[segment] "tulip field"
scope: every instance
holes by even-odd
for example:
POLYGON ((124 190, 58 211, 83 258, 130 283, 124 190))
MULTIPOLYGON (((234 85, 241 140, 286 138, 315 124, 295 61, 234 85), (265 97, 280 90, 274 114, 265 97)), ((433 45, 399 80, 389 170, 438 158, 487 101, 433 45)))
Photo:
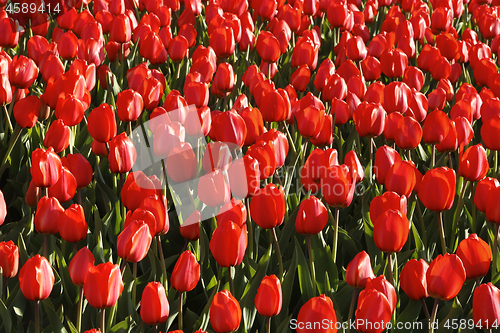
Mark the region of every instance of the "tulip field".
POLYGON ((500 270, 499 247, 500 207, 500 0, 0 0, 0 333, 98 332, 103 333, 263 333, 500 332, 500 270))

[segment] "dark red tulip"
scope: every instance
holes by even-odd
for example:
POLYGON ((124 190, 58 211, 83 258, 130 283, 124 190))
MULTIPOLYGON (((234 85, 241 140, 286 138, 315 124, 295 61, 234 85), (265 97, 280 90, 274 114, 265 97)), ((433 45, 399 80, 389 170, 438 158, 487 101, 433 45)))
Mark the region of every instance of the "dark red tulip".
POLYGON ((16 276, 18 272, 19 262, 19 252, 18 248, 13 241, 2 241, 0 244, 0 266, 2 269, 2 278, 7 279, 16 276))
POLYGON ((31 95, 17 101, 14 105, 13 112, 16 121, 21 127, 26 128, 31 128, 35 125, 38 120, 38 116, 41 105, 40 99, 37 96, 31 95))
POLYGON ((492 150, 500 150, 500 143, 497 139, 500 132, 500 115, 496 115, 488 120, 484 121, 481 130, 481 137, 486 147, 492 150))
POLYGON ((200 211, 196 210, 189 216, 179 228, 179 230, 183 238, 184 238, 191 241, 195 241, 199 239, 200 235, 200 227, 199 223, 201 220, 201 216, 200 211))
POLYGON ((396 161, 401 160, 399 153, 394 149, 388 146, 381 146, 377 151, 375 155, 374 167, 375 175, 376 179, 379 184, 385 185, 386 177, 388 172, 391 167, 396 161))
POLYGON ((92 167, 87 159, 82 155, 77 153, 75 154, 69 154, 62 158, 62 165, 68 169, 75 176, 77 183, 77 189, 86 188, 90 183, 92 181, 93 173, 92 167))

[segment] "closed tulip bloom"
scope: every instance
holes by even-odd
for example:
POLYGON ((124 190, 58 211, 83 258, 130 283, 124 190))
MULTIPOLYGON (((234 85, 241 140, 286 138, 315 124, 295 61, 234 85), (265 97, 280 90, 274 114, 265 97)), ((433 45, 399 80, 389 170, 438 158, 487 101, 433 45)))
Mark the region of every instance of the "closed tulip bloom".
POLYGON ((399 130, 396 132, 395 139, 397 146, 402 149, 415 149, 419 145, 422 138, 423 132, 419 122, 412 117, 404 117, 399 124, 399 130))
POLYGON ((52 186, 48 188, 48 196, 57 198, 58 201, 62 203, 66 202, 70 200, 74 197, 77 187, 76 179, 72 173, 65 167, 63 165, 58 181, 52 186))
POLYGON ((370 103, 363 102, 356 108, 353 115, 353 119, 355 123, 356 130, 361 137, 374 137, 378 136, 384 132, 385 125, 387 114, 386 112, 380 104, 370 103))
POLYGON ((286 208, 285 203, 284 192, 282 187, 277 187, 273 184, 269 184, 265 187, 253 197, 250 203, 250 209, 251 215, 256 224, 265 229, 270 229, 280 225, 283 223, 286 208))
POLYGON ((423 131, 423 142, 430 144, 435 144, 439 143, 444 140, 448 133, 450 129, 449 120, 448 116, 441 110, 436 110, 428 114, 425 120, 423 131))
POLYGON ((282 306, 282 290, 280 280, 274 275, 269 276, 265 276, 262 280, 260 285, 257 291, 254 302, 257 310, 262 316, 269 317, 275 316, 280 313, 282 306))
POLYGON ((35 228, 39 233, 46 234, 58 234, 58 221, 63 217, 64 213, 64 209, 56 198, 43 196, 38 202, 37 208, 34 220, 35 228))
POLYGON ((220 26, 211 33, 209 37, 209 44, 212 48, 217 56, 217 57, 222 58, 226 58, 230 56, 234 53, 235 47, 235 40, 233 30, 231 27, 224 26, 220 26))
MULTIPOLYGON (((156 194, 143 199, 139 207, 141 209, 149 211, 154 215, 156 223, 156 228, 155 235, 162 235, 166 234, 169 230, 170 225, 169 222, 169 218, 167 208, 167 198, 161 194, 156 194)), ((154 185, 157 189, 161 188, 160 184, 154 185)))
POLYGON ((69 147, 69 143, 71 134, 71 130, 61 119, 57 119, 51 123, 48 129, 43 142, 44 146, 53 148, 55 153, 59 153, 69 147))
POLYGON ((116 136, 117 129, 116 125, 115 114, 112 108, 107 104, 101 104, 100 106, 92 110, 88 117, 88 123, 87 127, 90 135, 98 142, 106 143, 116 136))
POLYGON ((328 167, 325 175, 321 177, 321 189, 326 202, 333 207, 347 207, 351 204, 354 195, 356 176, 346 165, 336 165, 328 167))
POLYGON ((387 173, 385 181, 385 185, 388 191, 392 191, 402 196, 409 197, 415 187, 417 179, 415 173, 415 167, 413 163, 408 161, 396 161, 390 168, 387 173))
POLYGON ((264 121, 273 122, 280 122, 290 118, 291 112, 291 107, 290 100, 288 94, 285 90, 281 89, 274 89, 264 94, 262 100, 260 110, 264 121))
POLYGON ((139 208, 133 211, 130 211, 127 212, 123 228, 126 229, 132 222, 137 221, 142 221, 146 223, 147 224, 152 238, 155 236, 156 228, 156 219, 154 215, 151 211, 140 208, 139 208))
POLYGON ((199 178, 198 187, 198 191, 200 200, 205 204, 210 207, 216 207, 220 206, 224 204, 230 200, 230 188, 226 172, 219 170, 215 170, 215 171, 202 176, 199 178))
POLYGON ((308 235, 313 235, 317 234, 323 230, 326 225, 328 221, 328 213, 326 208, 322 202, 318 198, 314 196, 310 196, 309 198, 305 199, 301 202, 295 223, 295 226, 298 233, 308 235))
POLYGON ((87 274, 83 288, 84 294, 89 304, 96 309, 102 309, 111 307, 115 305, 122 292, 124 287, 121 272, 119 266, 110 262, 106 262, 90 268, 87 274))
POLYGON ((301 323, 304 325, 298 326, 297 331, 299 333, 304 333, 313 331, 319 333, 336 333, 337 329, 334 325, 330 325, 326 328, 318 328, 316 323, 328 322, 329 323, 336 323, 337 319, 336 314, 332 300, 324 294, 310 299, 300 308, 297 318, 297 323, 301 323))
POLYGON ((461 157, 458 171, 459 175, 470 181, 475 181, 483 179, 489 171, 489 166, 485 150, 481 144, 478 144, 468 148, 461 157))
POLYGON ((454 120, 450 120, 450 131, 449 129, 448 134, 444 139, 444 140, 437 144, 436 145, 436 149, 440 152, 450 152, 455 151, 458 147, 458 137, 456 128, 454 120))
POLYGON ((0 104, 3 105, 10 104, 12 101, 12 90, 9 79, 7 74, 3 73, 1 74, 0 75, 0 104))
POLYGON ((19 262, 19 254, 18 247, 11 241, 6 242, 2 241, 4 242, 0 242, 0 266, 2 269, 2 275, 4 279, 10 278, 15 276, 18 272, 19 262))
POLYGON ((500 187, 490 188, 487 198, 485 212, 487 221, 494 223, 500 223, 500 205, 498 204, 500 191, 500 187))
POLYGON ((87 236, 88 226, 85 217, 84 210, 82 206, 78 204, 72 204, 69 208, 65 210, 64 215, 62 215, 58 222, 58 229, 59 233, 64 240, 68 242, 73 243, 83 240, 87 236))
POLYGON ((318 137, 321 131, 325 119, 324 117, 325 111, 315 106, 306 107, 295 115, 299 132, 303 137, 310 139, 314 139, 318 137))
POLYGON ((354 37, 348 40, 346 44, 346 55, 348 59, 350 59, 355 62, 360 61, 365 59, 367 55, 367 49, 364 42, 362 38, 358 36, 354 36, 354 37))
POLYGON ((396 309, 397 301, 398 303, 396 292, 394 286, 388 281, 384 275, 380 275, 375 278, 371 278, 367 280, 367 282, 365 290, 373 289, 378 291, 385 295, 389 303, 392 313, 396 309))
POLYGON ((373 272, 369 255, 364 251, 358 253, 348 265, 346 269, 345 280, 347 284, 353 287, 358 288, 365 288, 368 278, 374 278, 375 276, 373 272))
POLYGON ((389 51, 382 53, 380 61, 382 73, 389 77, 395 78, 396 77, 403 77, 404 72, 408 65, 408 59, 407 55, 400 50, 396 48, 389 51))
POLYGON ((381 195, 374 197, 370 203, 370 218, 372 223, 377 220, 379 216, 384 214, 386 211, 393 210, 400 211, 405 216, 407 212, 407 201, 406 196, 402 195, 402 197, 395 192, 390 191, 386 191, 381 195))
POLYGON ((126 14, 121 14, 115 17, 111 22, 110 27, 110 41, 121 43, 126 43, 130 41, 132 36, 132 29, 130 20, 126 14))
POLYGON ((56 184, 58 180, 61 173, 62 168, 62 164, 59 156, 55 153, 53 148, 49 147, 47 150, 38 148, 32 153, 32 163, 30 171, 34 184, 39 187, 49 187, 56 184))
POLYGON ((142 112, 144 106, 142 96, 130 88, 119 93, 116 98, 117 113, 120 120, 125 121, 134 121, 138 119, 142 112))
POLYGON ((240 228, 237 224, 230 221, 225 221, 217 226, 212 235, 209 246, 212 254, 219 265, 223 267, 235 266, 240 264, 243 258, 246 248, 247 243, 246 226, 244 228, 240 228))
POLYGON ((108 158, 110 171, 116 173, 126 173, 130 171, 134 164, 137 158, 137 153, 135 147, 132 142, 128 137, 125 132, 124 132, 119 135, 115 136, 109 143, 109 153, 108 158))
POLYGON ((223 112, 213 119, 212 128, 218 141, 234 144, 239 147, 242 147, 245 141, 247 133, 247 130, 244 119, 234 110, 229 110, 231 111, 223 112))
POLYGON ((258 36, 256 45, 257 51, 262 60, 269 63, 273 63, 277 61, 281 54, 281 48, 280 44, 278 40, 271 32, 267 31, 261 31, 258 36))
POLYGON ((9 70, 9 80, 12 86, 22 89, 27 89, 32 86, 35 80, 37 79, 39 72, 38 68, 33 60, 23 55, 13 57, 9 70))
POLYGON ((476 327, 485 330, 491 330, 491 328, 495 328, 500 320, 500 313, 498 310, 500 306, 500 290, 490 282, 480 285, 474 290, 473 301, 473 319, 476 327))
POLYGON ((194 178, 196 174, 196 157, 192 148, 190 144, 181 142, 174 147, 169 154, 166 160, 167 172, 168 174, 175 182, 180 183, 188 181, 194 178))
POLYGON ((0 27, 3 32, 0 37, 0 46, 7 48, 13 48, 17 46, 19 39, 20 34, 18 30, 17 25, 13 19, 5 16, 0 21, 0 27))
POLYGON ((38 120, 38 116, 41 105, 40 99, 37 96, 31 95, 17 101, 14 105, 13 112, 16 121, 21 127, 26 128, 31 128, 35 125, 38 120))
POLYGON ((391 306, 385 294, 375 289, 364 289, 359 295, 358 302, 355 314, 356 322, 356 330, 362 333, 380 333, 384 331, 391 319, 392 315, 391 306), (371 323, 381 323, 378 325, 374 325, 371 323))
POLYGON ((136 263, 142 260, 147 254, 151 243, 152 237, 148 225, 144 221, 134 220, 118 235, 117 242, 117 255, 127 261, 136 263))
POLYGON ((173 288, 179 292, 185 292, 190 291, 194 289, 198 283, 200 278, 200 265, 197 261, 195 255, 190 251, 185 251, 180 255, 172 272, 171 279, 171 284, 173 288))
POLYGON ((70 126, 74 126, 78 124, 83 120, 86 107, 84 103, 71 94, 66 94, 64 98, 59 98, 56 107, 55 112, 55 116, 63 121, 66 125, 70 126))
POLYGON ((488 273, 491 261, 492 254, 489 245, 475 234, 471 234, 468 238, 461 241, 456 251, 456 253, 461 259, 466 271, 466 279, 473 279, 484 276, 488 273))
POLYGON ((77 286, 81 287, 84 285, 87 274, 90 268, 94 266, 95 259, 93 254, 87 247, 83 247, 82 249, 78 251, 72 259, 69 266, 69 271, 70 277, 73 283, 77 286))
POLYGON ((260 188, 260 174, 258 162, 256 159, 248 155, 244 155, 243 157, 233 162, 228 170, 228 174, 229 178, 231 191, 234 196, 241 198, 247 198, 257 193, 260 188))
POLYGON ((373 235, 376 246, 383 252, 388 253, 394 253, 399 252, 407 241, 409 230, 409 222, 406 216, 397 210, 388 210, 376 219, 378 220, 372 221, 374 226, 373 235))
POLYGON ((73 154, 68 154, 62 158, 62 165, 68 169, 74 176, 77 182, 77 189, 81 189, 88 186, 92 180, 93 176, 93 172, 92 167, 89 161, 82 155, 78 153, 73 154))
POLYGON ((466 278, 466 274, 464 266, 461 260, 457 255, 446 253, 444 256, 440 255, 433 260, 429 266, 426 275, 428 292, 430 296, 438 299, 447 301, 455 297, 460 291, 466 278))
POLYGON ((182 237, 190 241, 195 241, 199 239, 200 235, 200 226, 199 224, 201 220, 201 216, 200 211, 196 210, 189 216, 179 228, 182 237))
POLYGON ((233 67, 228 63, 220 63, 213 79, 213 83, 219 91, 224 92, 229 92, 233 90, 235 83, 235 77, 233 67))
POLYGON ((450 209, 453 204, 456 190, 456 178, 455 171, 446 167, 441 167, 429 170, 423 177, 419 188, 418 195, 419 198, 426 208, 439 212, 450 209))
POLYGON ((242 312, 238 302, 228 290, 224 290, 217 293, 213 299, 210 308, 210 320, 212 327, 216 333, 229 333, 237 330, 241 322, 242 312))
POLYGON ((381 146, 377 151, 375 155, 375 159, 374 163, 375 167, 375 173, 376 179, 379 184, 385 185, 386 177, 389 170, 395 162, 401 160, 399 153, 394 149, 388 146, 381 146))
POLYGON ((496 115, 484 122, 481 128, 481 137, 486 147, 492 150, 500 150, 500 144, 497 139, 500 132, 500 115, 496 115))
POLYGON ((314 139, 310 139, 311 142, 314 146, 319 147, 323 147, 332 145, 333 141, 332 128, 333 130, 333 118, 331 114, 323 114, 323 118, 324 118, 322 129, 320 131, 319 135, 314 139))
POLYGON ((264 133, 264 124, 263 120, 262 115, 259 109, 250 107, 246 107, 239 113, 245 122, 247 129, 247 135, 244 144, 245 146, 249 146, 255 143, 260 135, 264 133))
POLYGON ((76 58, 78 51, 78 39, 76 35, 72 31, 68 31, 63 34, 59 39, 57 46, 60 57, 66 60, 72 60, 76 58))
POLYGON ((428 297, 426 273, 429 266, 425 260, 421 259, 417 261, 416 259, 412 259, 407 262, 401 271, 400 276, 400 285, 404 292, 412 299, 417 301, 424 298, 428 297))
POLYGON ((156 325, 161 324, 167 321, 169 315, 170 309, 169 303, 167 298, 165 289, 161 283, 157 282, 149 282, 144 289, 141 299, 140 306, 141 304, 140 311, 141 320, 148 325, 156 325))
POLYGON ((474 203, 479 211, 486 213, 487 203, 491 190, 500 186, 500 182, 495 178, 487 177, 477 183, 474 194, 474 203))
POLYGON ((54 274, 50 264, 46 258, 38 254, 27 260, 19 272, 19 280, 20 288, 24 296, 27 300, 34 301, 44 300, 44 299, 48 298, 53 288, 55 280, 54 274))

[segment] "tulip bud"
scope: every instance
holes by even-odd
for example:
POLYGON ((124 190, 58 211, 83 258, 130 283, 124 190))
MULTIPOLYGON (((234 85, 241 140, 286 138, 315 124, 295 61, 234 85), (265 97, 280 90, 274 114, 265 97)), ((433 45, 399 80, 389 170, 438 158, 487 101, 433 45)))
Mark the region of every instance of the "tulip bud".
MULTIPOLYGON (((322 329, 317 329, 317 325, 313 328, 314 323, 321 323, 325 322, 330 323, 336 323, 337 319, 335 311, 332 300, 328 297, 323 294, 317 297, 314 297, 310 299, 303 305, 299 311, 297 318, 297 323, 303 323, 302 327, 298 326, 297 331, 299 333, 304 333, 312 331, 323 331, 322 329)), ((336 329, 328 329, 323 332, 336 332, 336 329)))
POLYGON ((269 317, 275 316, 280 313, 282 306, 282 290, 280 280, 274 275, 269 276, 265 276, 262 280, 260 285, 257 291, 254 302, 257 310, 262 316, 269 317))
POLYGON ((473 279, 484 276, 488 273, 491 262, 492 253, 489 245, 475 234, 471 234, 468 238, 461 241, 456 251, 456 253, 462 261, 463 264, 466 271, 466 279, 473 279))
POLYGON ((48 298, 53 288, 55 280, 54 274, 51 266, 46 258, 38 254, 27 260, 19 272, 19 280, 20 288, 25 298, 31 301, 38 301, 48 298))
POLYGON ((368 279, 375 277, 373 270, 371 266, 370 258, 366 252, 362 251, 363 252, 358 253, 348 265, 346 269, 345 281, 349 285, 353 287, 360 288, 365 288, 368 279))
POLYGON ((461 157, 458 171, 459 175, 470 181, 477 181, 483 179, 487 174, 489 170, 489 166, 485 150, 481 144, 478 144, 468 148, 461 157))
POLYGON ((460 291, 466 278, 466 274, 464 266, 461 260, 457 255, 446 253, 444 256, 440 255, 432 261, 426 273, 427 287, 430 296, 443 300, 449 300, 455 297, 460 291))
POLYGON ((493 328, 495 328, 500 320, 500 314, 498 310, 500 306, 500 290, 490 282, 480 285, 474 290, 473 301, 473 318, 475 326, 481 329, 487 330, 493 328))
POLYGON ((418 193, 419 198, 426 208, 439 212, 450 209, 453 204, 456 188, 456 178, 455 171, 446 167, 435 168, 430 170, 423 176, 418 193))
POLYGON ((239 303, 228 290, 224 290, 217 293, 213 299, 210 308, 210 320, 212 327, 216 333, 228 333, 237 330, 240 324, 242 313, 239 303))
POLYGON ((161 324, 167 321, 169 315, 170 309, 168 300, 166 296, 166 292, 162 284, 157 282, 149 282, 145 288, 142 295, 140 304, 141 306, 140 311, 140 315, 143 322, 149 325, 156 325, 161 324))
POLYGON ((109 153, 108 157, 110 170, 114 173, 125 173, 129 172, 132 168, 137 158, 137 153, 134 145, 125 132, 124 132, 119 135, 115 136, 109 143, 109 153))
POLYGON ((400 274, 400 281, 401 287, 406 294, 412 299, 417 301, 424 298, 428 297, 427 286, 426 273, 429 266, 425 260, 421 259, 417 261, 416 259, 412 259, 406 263, 402 270, 400 274))
POLYGON ((213 256, 219 265, 223 267, 235 266, 241 264, 247 245, 246 224, 242 229, 236 224, 231 221, 226 221, 226 222, 219 224, 212 235, 209 246, 213 256))
POLYGON ((144 221, 134 220, 118 235, 117 242, 117 255, 127 261, 136 263, 142 260, 146 256, 152 241, 152 237, 148 225, 144 221))
POLYGON ((375 289, 365 289, 360 292, 357 306, 355 314, 356 320, 356 330, 362 333, 380 333, 384 331, 391 319, 392 315, 391 306, 385 294, 375 289), (372 323, 381 323, 376 326, 372 323))
POLYGON ((84 285, 87 274, 90 268, 94 266, 95 259, 91 251, 87 247, 83 247, 82 249, 78 251, 72 259, 69 266, 69 271, 70 277, 73 283, 77 286, 81 287, 84 285))
POLYGON ((89 133, 95 140, 100 142, 105 143, 109 141, 116 136, 116 124, 115 115, 113 109, 109 105, 105 104, 101 104, 100 106, 92 110, 88 117, 88 129, 89 133))
POLYGON ((81 189, 87 187, 90 183, 92 181, 93 173, 92 167, 90 163, 83 155, 78 153, 74 154, 68 154, 62 158, 62 165, 68 169, 75 177, 77 184, 77 189, 81 189))
POLYGON ((326 225, 328 221, 328 213, 326 208, 322 202, 318 198, 314 196, 310 196, 309 198, 303 200, 300 205, 295 224, 296 229, 298 233, 308 235, 313 235, 317 234, 323 230, 326 225))
POLYGON ((64 213, 64 209, 56 198, 42 197, 37 204, 37 208, 34 220, 35 228, 39 233, 46 234, 58 234, 58 221, 63 218, 64 213))
POLYGON ((122 280, 122 276, 118 265, 107 262, 90 268, 87 274, 83 288, 84 294, 89 304, 96 309, 102 309, 111 307, 115 305, 124 288, 122 280))
POLYGON ((180 255, 172 272, 171 279, 171 284, 173 288, 179 292, 185 292, 190 291, 194 289, 198 283, 200 278, 200 265, 197 261, 195 255, 190 251, 185 251, 180 255))
POLYGON ((286 208, 283 188, 277 187, 273 184, 269 184, 265 187, 253 197, 250 203, 250 209, 252 218, 261 228, 270 229, 280 225, 283 223, 286 208))
POLYGON ((11 241, 6 242, 2 241, 4 242, 0 242, 0 266, 2 269, 2 275, 4 279, 10 278, 15 276, 18 272, 19 262, 19 254, 18 247, 11 241))
POLYGON ((59 233, 64 240, 71 243, 75 243, 84 239, 87 235, 88 227, 85 217, 84 210, 82 206, 78 204, 73 204, 67 209, 58 221, 58 229, 59 233))
POLYGON ((38 148, 32 153, 32 164, 30 169, 34 184, 39 187, 49 187, 55 184, 58 180, 61 173, 62 168, 62 164, 60 159, 58 155, 56 155, 53 148, 49 147, 47 150, 38 148))

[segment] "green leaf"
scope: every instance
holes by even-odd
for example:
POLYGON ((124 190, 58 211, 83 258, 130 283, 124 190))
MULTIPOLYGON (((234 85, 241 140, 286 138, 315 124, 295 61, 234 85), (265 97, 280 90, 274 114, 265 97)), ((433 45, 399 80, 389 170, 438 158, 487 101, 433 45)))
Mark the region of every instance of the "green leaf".
POLYGON ((293 290, 295 277, 295 273, 297 269, 297 253, 295 250, 292 259, 290 265, 284 277, 282 285, 282 293, 283 297, 282 306, 282 311, 277 317, 278 322, 283 321, 289 311, 288 312, 291 297, 293 290))
POLYGON ((451 330, 443 326, 447 324, 451 325, 453 319, 460 319, 463 312, 462 306, 459 301, 457 296, 455 299, 439 311, 437 316, 439 325, 439 329, 434 332, 439 333, 444 332, 448 332, 451 330))
MULTIPOLYGON (((399 324, 402 328, 398 330, 398 329, 395 329, 395 332, 409 332, 407 328, 404 328, 404 324, 408 322, 412 323, 417 321, 420 313, 422 305, 420 301, 416 301, 410 299, 408 304, 405 309, 397 318, 397 323, 401 323, 403 324, 399 324)), ((399 326, 397 325, 396 324, 396 328, 399 326)))
POLYGON ((109 331, 111 333, 126 333, 130 332, 134 325, 134 321, 133 321, 131 316, 129 316, 124 320, 112 327, 109 331))
POLYGON ((6 306, 2 300, 0 300, 0 316, 2 319, 2 324, 6 332, 11 332, 12 328, 12 320, 11 315, 9 311, 6 306))
POLYGON ((42 301, 44 308, 44 312, 47 316, 49 320, 51 325, 51 329, 55 332, 68 333, 62 324, 62 317, 61 319, 57 313, 56 313, 54 308, 50 299, 46 299, 42 301))
POLYGON ((305 302, 310 299, 314 297, 316 288, 314 287, 312 282, 311 275, 308 264, 305 257, 300 245, 295 237, 295 252, 297 253, 298 263, 298 271, 299 283, 303 301, 305 302))

